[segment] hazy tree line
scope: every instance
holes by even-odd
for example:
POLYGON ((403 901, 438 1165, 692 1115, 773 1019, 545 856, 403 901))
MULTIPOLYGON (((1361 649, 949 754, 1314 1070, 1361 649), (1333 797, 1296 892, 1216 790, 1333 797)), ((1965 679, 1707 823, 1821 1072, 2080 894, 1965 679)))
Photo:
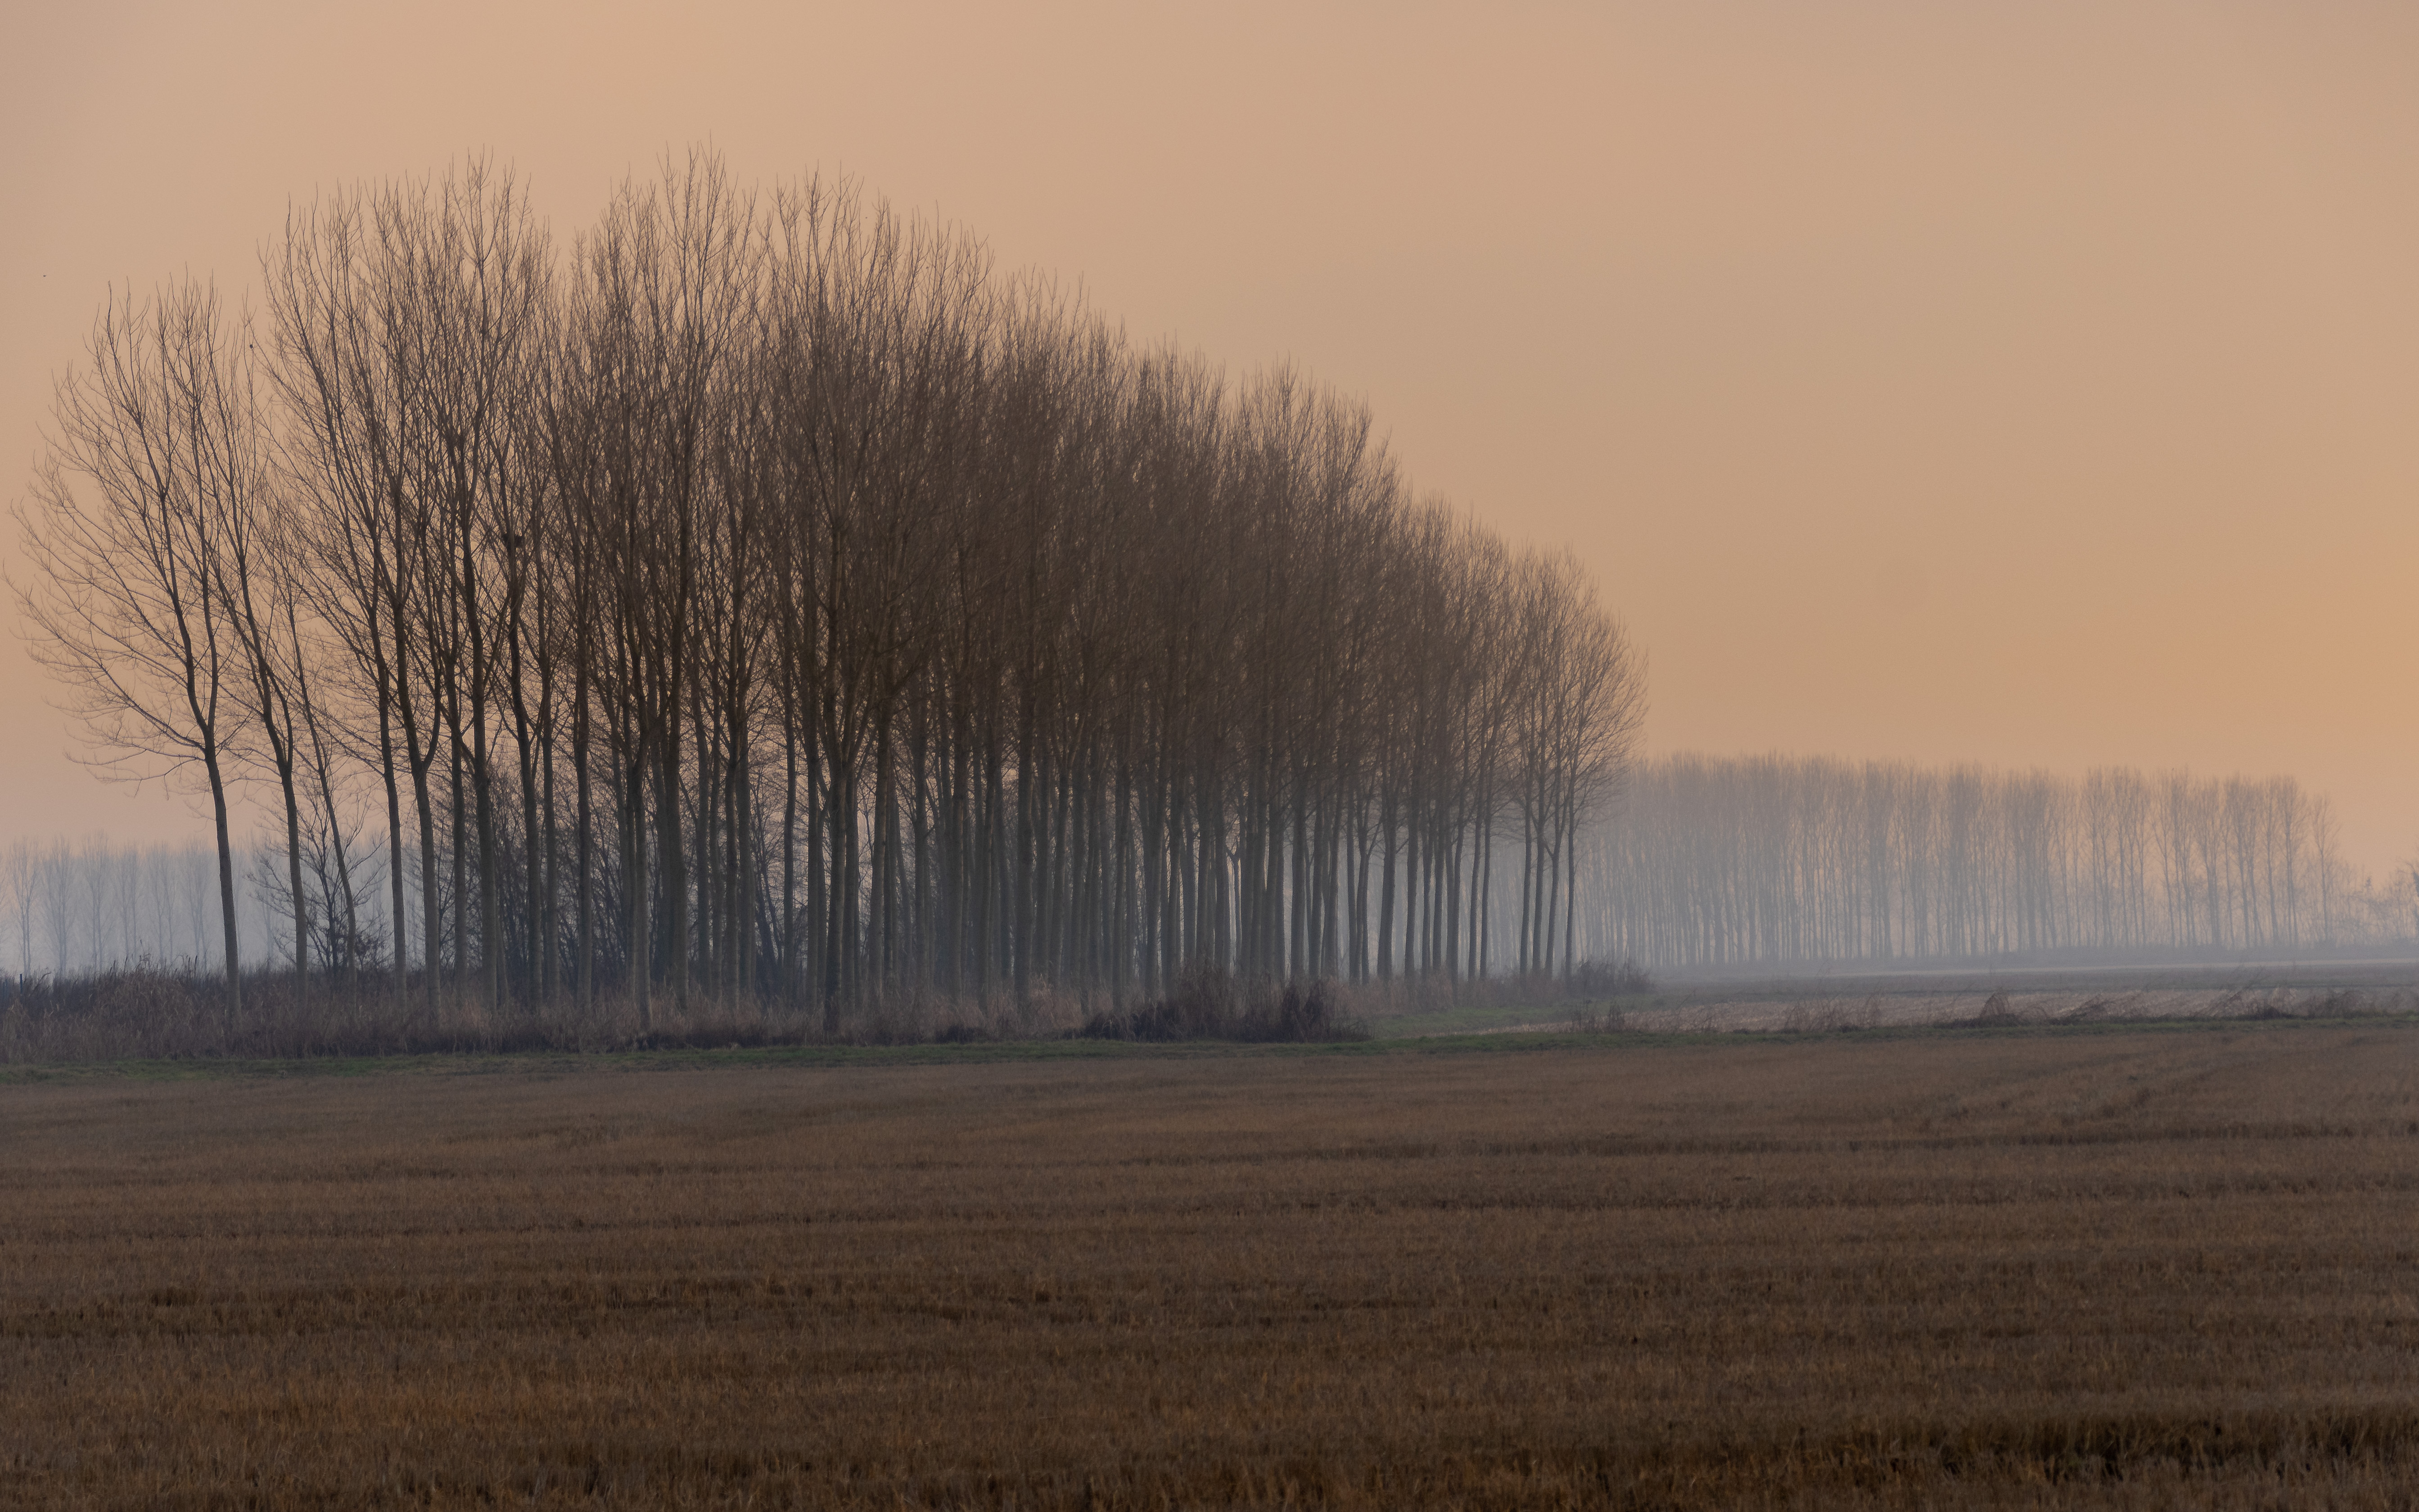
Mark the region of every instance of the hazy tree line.
MULTIPOLYGON (((0 851, 0 970, 23 977, 72 976, 143 965, 177 972, 203 972, 222 964, 216 852, 210 845, 120 845, 96 835, 84 840, 15 841, 0 851)), ((276 960, 276 893, 254 886, 239 895, 239 933, 246 960, 265 964, 276 960)), ((283 858, 270 848, 255 846, 248 858, 255 875, 282 868, 283 858)))
POLYGON ((1142 346, 1044 281, 995 276, 978 241, 814 179, 757 195, 701 155, 622 189, 593 227, 558 246, 510 177, 473 162, 441 179, 354 187, 297 210, 266 252, 256 314, 192 281, 111 302, 54 403, 52 452, 25 508, 23 607, 101 752, 134 774, 176 774, 210 796, 218 838, 219 958, 238 992, 239 860, 228 815, 239 787, 261 795, 283 843, 263 880, 285 915, 284 957, 400 993, 500 1000, 778 1001, 824 1015, 889 994, 1148 995, 1204 967, 1262 979, 1567 970, 1582 910, 1579 843, 1616 779, 1642 713, 1642 667, 1568 556, 1520 552, 1408 487, 1362 408, 1280 366, 1235 382, 1192 353, 1142 346))
POLYGON ((2077 779, 2049 773, 1775 757, 1730 759, 1678 755, 1638 764, 1615 821, 1588 831, 1580 871, 1590 914, 1581 949, 1666 966, 1780 962, 1947 958, 2051 950, 2257 951, 2411 937, 2415 927, 2409 876, 2380 889, 2345 864, 2329 804, 2287 779, 2249 780, 2103 767, 2077 779))
MULTIPOLYGON (((2380 883, 2342 860, 2328 803, 2287 779, 2218 781, 2103 768, 2079 781, 2042 774, 1792 760, 1674 756, 1632 767, 1622 802, 1602 808, 1578 836, 1577 958, 1650 962, 1659 967, 1820 960, 1949 959, 2024 950, 2091 949, 2151 954, 2409 943, 2419 936, 2419 892, 2409 866, 2380 883)), ((149 963, 178 970, 220 965, 214 852, 208 846, 118 846, 98 836, 78 843, 16 841, 0 852, 0 969, 69 975, 149 963)), ((291 966, 285 851, 273 838, 255 837, 239 856, 239 931, 246 961, 273 970, 291 966)), ((1524 938, 1518 825, 1501 837, 1482 955, 1517 965, 1524 938)), ((341 886, 318 869, 333 847, 309 844, 313 966, 339 970, 345 943, 320 921, 341 916, 341 886)), ((390 933, 382 871, 356 877, 361 936, 377 951, 390 933)), ((380 847, 356 845, 369 869, 382 866, 380 847)))

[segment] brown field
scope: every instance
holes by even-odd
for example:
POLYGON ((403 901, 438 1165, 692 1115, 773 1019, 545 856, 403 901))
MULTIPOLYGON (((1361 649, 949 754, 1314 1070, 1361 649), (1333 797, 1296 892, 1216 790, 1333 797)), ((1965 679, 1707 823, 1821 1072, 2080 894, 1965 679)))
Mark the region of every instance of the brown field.
POLYGON ((2396 1507, 2419 1491, 2419 1027, 2402 1021, 1754 1038, 1680 1045, 1622 1036, 1496 1050, 1195 1053, 840 1067, 482 1060, 355 1075, 21 1078, 0 1087, 0 1503, 64 1506, 2123 1506, 2396 1507))

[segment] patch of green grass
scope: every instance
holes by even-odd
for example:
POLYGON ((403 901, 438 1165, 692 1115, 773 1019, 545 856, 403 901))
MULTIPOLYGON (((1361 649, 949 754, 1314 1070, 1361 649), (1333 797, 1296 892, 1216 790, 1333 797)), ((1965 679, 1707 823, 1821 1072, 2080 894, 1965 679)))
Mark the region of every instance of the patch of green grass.
POLYGON ((1578 1048, 1607 1050, 1741 1040, 1735 1035, 1539 1033, 1514 1035, 1472 1033, 1332 1042, 1258 1043, 1210 1041, 1157 1042, 1065 1039, 879 1046, 817 1045, 750 1048, 599 1051, 586 1054, 548 1051, 264 1059, 204 1057, 0 1066, 0 1087, 106 1080, 164 1082, 241 1078, 285 1079, 399 1075, 567 1074, 589 1072, 636 1072, 709 1069, 958 1066, 1029 1062, 1364 1057, 1413 1054, 1490 1053, 1578 1048))
POLYGON ((2211 1033, 2272 1033, 2334 1027, 2419 1029, 2419 1015, 2257 1019, 2211 1017, 2044 1022, 2007 1025, 1902 1025, 1849 1030, 1598 1032, 1567 1028, 1571 1004, 1555 1007, 1470 1009, 1387 1021, 1366 1041, 1302 1043, 1250 1043, 1205 1041, 1164 1042, 1055 1039, 877 1046, 835 1044, 719 1049, 644 1049, 592 1052, 537 1051, 253 1059, 197 1057, 0 1066, 0 1087, 98 1081, 168 1082, 243 1078, 280 1079, 412 1075, 560 1075, 601 1071, 630 1072, 710 1069, 960 1066, 1026 1062, 1333 1057, 1566 1052, 1627 1053, 1681 1046, 1787 1047, 1818 1041, 1991 1040, 2211 1033), (1499 1032, 1522 1024, 1550 1026, 1525 1032, 1499 1032))
POLYGON ((283 1058, 197 1057, 26 1065, 0 1068, 0 1085, 109 1078, 146 1081, 178 1081, 229 1077, 313 1078, 424 1073, 465 1074, 615 1070, 631 1072, 726 1067, 968 1064, 1115 1057, 1142 1054, 1234 1050, 1242 1046, 1146 1045, 1099 1041, 1004 1041, 968 1043, 868 1046, 840 1044, 719 1049, 643 1049, 578 1053, 561 1050, 283 1058))

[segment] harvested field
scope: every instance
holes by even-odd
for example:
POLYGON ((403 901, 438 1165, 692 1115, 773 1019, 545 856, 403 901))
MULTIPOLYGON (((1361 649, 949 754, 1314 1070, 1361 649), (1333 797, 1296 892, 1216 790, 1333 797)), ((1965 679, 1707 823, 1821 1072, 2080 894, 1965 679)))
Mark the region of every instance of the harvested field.
POLYGON ((2411 1506, 2419 1468, 2419 1027, 2405 1020, 1653 1041, 1638 1035, 1429 1049, 1188 1051, 895 1065, 473 1060, 344 1075, 19 1078, 0 1089, 0 1501, 59 1506, 585 1505, 637 1506, 2411 1506))

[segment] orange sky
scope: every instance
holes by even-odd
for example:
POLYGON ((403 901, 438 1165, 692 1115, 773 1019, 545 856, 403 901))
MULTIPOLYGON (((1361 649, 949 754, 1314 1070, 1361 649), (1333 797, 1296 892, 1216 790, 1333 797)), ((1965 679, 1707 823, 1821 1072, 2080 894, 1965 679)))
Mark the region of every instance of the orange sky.
MULTIPOLYGON (((2334 796, 2355 858, 2379 867, 2419 849, 2411 572, 2419 539, 2419 8, 2387 4, 1727 4, 720 7, 720 20, 637 6, 235 4, 20 8, 1 46, 0 493, 23 495, 53 372, 71 360, 106 287, 193 269, 243 285, 290 200, 344 178, 427 172, 479 146, 516 163, 566 239, 625 170, 710 138, 747 179, 820 167, 976 227, 1002 262, 1077 277, 1138 335, 1176 334, 1239 369, 1287 354, 1373 406, 1412 473, 1518 537, 1573 545, 1652 656, 1652 748, 2288 773, 2334 796)), ((128 796, 80 771, 21 643, 0 649, 0 838, 105 828, 124 838, 202 837, 183 800, 128 796)))

